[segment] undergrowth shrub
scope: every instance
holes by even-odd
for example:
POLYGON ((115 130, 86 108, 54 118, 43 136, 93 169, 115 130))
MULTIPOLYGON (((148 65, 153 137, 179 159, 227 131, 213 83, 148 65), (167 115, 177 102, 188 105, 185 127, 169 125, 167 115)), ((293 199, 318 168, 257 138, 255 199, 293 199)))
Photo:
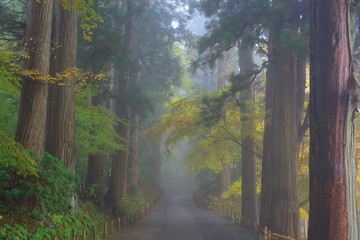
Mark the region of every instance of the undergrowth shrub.
MULTIPOLYGON (((29 214, 37 219, 47 213, 55 213, 63 211, 67 209, 69 200, 75 192, 75 182, 76 178, 73 173, 66 169, 64 162, 45 152, 44 157, 33 166, 35 170, 33 174, 19 174, 20 170, 16 165, 0 164, 0 201, 2 206, 7 206, 7 208, 0 210, 0 214, 6 214, 9 212, 21 212, 24 214, 29 214)), ((35 159, 34 154, 28 153, 35 159)), ((5 163, 2 160, 0 163, 5 163)))
POLYGON ((109 222, 109 218, 97 210, 91 202, 79 202, 79 206, 77 210, 72 209, 59 213, 47 214, 45 222, 44 219, 39 219, 19 218, 19 216, 12 216, 6 219, 2 219, 0 222, 0 239, 13 240, 23 240, 27 239, 36 240, 53 240, 55 235, 59 239, 72 239, 74 231, 80 236, 85 228, 86 230, 86 239, 92 239, 94 226, 98 226, 97 239, 99 239, 103 236, 102 227, 105 221, 109 222), (5 222, 3 225, 1 221, 5 222))
POLYGON ((131 194, 127 194, 125 197, 125 203, 124 214, 127 215, 132 215, 134 214, 141 209, 141 207, 145 205, 147 202, 147 200, 140 188, 134 188, 131 194))

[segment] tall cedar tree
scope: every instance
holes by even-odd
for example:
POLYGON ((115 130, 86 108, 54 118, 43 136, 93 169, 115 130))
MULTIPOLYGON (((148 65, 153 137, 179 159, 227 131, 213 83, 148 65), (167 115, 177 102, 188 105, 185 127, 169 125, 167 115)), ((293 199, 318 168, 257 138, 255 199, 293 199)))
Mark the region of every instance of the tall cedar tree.
MULTIPOLYGON (((95 188, 94 193, 95 195, 90 197, 93 202, 95 202, 102 210, 104 207, 104 163, 106 156, 100 153, 89 154, 88 161, 88 167, 85 182, 86 189, 90 192, 91 188, 95 188)), ((103 104, 104 100, 104 94, 100 94, 92 97, 91 101, 93 106, 97 106, 103 104)))
POLYGON ((55 51, 54 55, 51 59, 51 74, 62 84, 56 84, 50 88, 49 95, 48 118, 49 118, 47 130, 48 129, 46 149, 49 153, 65 161, 65 166, 71 171, 75 171, 75 160, 74 137, 75 131, 74 127, 75 117, 74 113, 75 97, 75 80, 71 73, 75 68, 76 64, 77 42, 77 14, 74 9, 69 9, 70 5, 75 3, 72 1, 68 2, 69 6, 64 5, 64 1, 58 1, 57 11, 56 16, 55 51))
POLYGON ((300 3, 296 1, 285 1, 279 0, 272 3, 273 14, 277 14, 273 17, 273 22, 269 29, 268 58, 268 66, 266 84, 266 97, 265 110, 267 114, 265 121, 265 127, 263 147, 262 176, 260 225, 264 226, 268 226, 271 231, 297 238, 299 233, 299 208, 297 186, 297 171, 298 145, 300 137, 300 118, 302 117, 303 111, 305 84, 305 57, 301 56, 296 52, 296 48, 292 46, 291 39, 286 39, 289 43, 284 43, 284 32, 288 31, 295 33, 300 29, 301 23, 303 12, 306 12, 307 0, 305 0, 300 3), (290 15, 282 14, 289 11, 290 15))
MULTIPOLYGON (((130 107, 130 111, 132 126, 130 129, 129 144, 129 154, 128 158, 129 172, 128 185, 132 188, 138 186, 138 174, 139 140, 139 127, 140 115, 141 109, 133 103, 130 107)), ((138 67, 133 66, 132 74, 133 78, 132 79, 132 83, 135 84, 141 79, 141 63, 138 63, 138 67)), ((134 26, 134 35, 137 34, 134 26)))
MULTIPOLYGON (((96 11, 100 13, 104 22, 100 24, 94 31, 92 35, 92 41, 90 42, 80 38, 79 51, 78 63, 81 68, 88 69, 93 72, 101 72, 106 71, 110 68, 108 65, 114 62, 114 59, 118 58, 119 50, 121 42, 119 39, 123 32, 117 29, 109 27, 110 23, 115 19, 119 20, 118 25, 122 24, 119 16, 123 14, 118 12, 118 8, 113 6, 115 4, 107 1, 96 1, 93 6, 96 11)), ((98 150, 88 155, 88 166, 85 181, 85 186, 88 193, 94 193, 87 196, 89 200, 93 201, 95 203, 102 209, 104 208, 105 178, 104 173, 105 168, 104 163, 107 156, 101 153, 102 149, 98 149, 98 150)), ((105 89, 109 89, 105 82, 99 85, 95 83, 92 88, 97 89, 101 89, 97 95, 92 97, 91 103, 94 106, 104 105, 108 101, 105 89)), ((92 128, 96 128, 97 126, 93 124, 92 128)), ((118 0, 115 5, 120 4, 118 0)))
POLYGON ((295 40, 302 40, 304 15, 308 0, 299 2, 294 0, 290 1, 279 0, 273 1, 262 0, 244 1, 240 2, 232 0, 212 2, 204 0, 201 1, 204 12, 208 15, 217 15, 219 20, 210 33, 200 42, 202 52, 207 49, 211 49, 203 60, 207 61, 219 55, 220 51, 225 51, 235 44, 239 39, 249 39, 249 33, 245 30, 249 27, 254 27, 254 34, 250 35, 250 40, 262 41, 263 36, 267 36, 268 63, 266 93, 266 117, 263 150, 260 225, 269 227, 271 231, 294 237, 298 235, 298 207, 297 184, 297 153, 299 138, 299 124, 303 109, 304 73, 305 69, 304 58, 299 59, 298 50, 304 43, 295 40))
POLYGON ((311 36, 311 76, 310 109, 310 196, 309 239, 314 240, 322 239, 333 240, 352 240, 359 239, 357 226, 355 190, 356 169, 354 133, 355 108, 358 101, 356 91, 358 87, 352 73, 352 50, 354 22, 353 14, 354 8, 353 3, 345 0, 330 0, 328 1, 312 1, 311 17, 312 21, 311 36))
POLYGON ((46 129, 46 117, 48 90, 47 81, 42 79, 49 74, 50 52, 51 26, 53 7, 53 0, 41 2, 34 0, 29 0, 29 10, 26 35, 26 47, 25 51, 28 55, 24 61, 24 70, 35 72, 35 77, 27 76, 23 78, 17 126, 15 140, 21 143, 26 148, 32 149, 38 153, 38 155, 42 155, 45 147, 46 129))
MULTIPOLYGON (((241 106, 241 131, 243 135, 241 142, 241 159, 242 165, 241 169, 242 183, 241 190, 242 188, 242 215, 253 222, 258 222, 257 196, 256 189, 257 178, 256 175, 255 140, 253 136, 255 131, 254 108, 255 96, 253 80, 253 75, 251 74, 246 80, 247 87, 241 92, 240 99, 245 102, 241 106)), ((241 73, 245 76, 254 71, 254 67, 253 46, 244 44, 244 46, 239 46, 239 65, 241 73)))
MULTIPOLYGON (((219 195, 226 191, 228 191, 227 190, 231 183, 231 163, 226 159, 221 159, 222 163, 222 167, 221 172, 218 173, 217 178, 217 187, 218 193, 219 195)), ((230 54, 227 52, 225 52, 218 62, 218 70, 217 74, 218 82, 217 86, 218 90, 223 89, 226 87, 227 81, 227 69, 229 62, 230 58, 230 54)))
MULTIPOLYGON (((134 21, 134 0, 125 0, 126 11, 125 16, 125 32, 124 49, 123 54, 126 61, 122 66, 119 72, 119 77, 115 91, 116 97, 114 100, 115 109, 118 116, 128 120, 130 119, 130 109, 124 97, 126 94, 129 86, 130 78, 131 47, 134 21)), ((128 150, 119 150, 114 153, 111 168, 111 173, 108 191, 106 195, 106 203, 112 210, 114 215, 119 215, 123 209, 124 199, 126 192, 127 180, 128 150)), ((119 124, 116 129, 119 135, 126 141, 125 145, 128 146, 129 138, 129 128, 127 125, 119 124)))
POLYGON ((139 121, 140 115, 136 109, 133 109, 132 116, 132 120, 133 126, 131 130, 131 146, 130 150, 131 150, 129 158, 130 170, 130 183, 133 187, 138 185, 138 165, 139 137, 139 121))

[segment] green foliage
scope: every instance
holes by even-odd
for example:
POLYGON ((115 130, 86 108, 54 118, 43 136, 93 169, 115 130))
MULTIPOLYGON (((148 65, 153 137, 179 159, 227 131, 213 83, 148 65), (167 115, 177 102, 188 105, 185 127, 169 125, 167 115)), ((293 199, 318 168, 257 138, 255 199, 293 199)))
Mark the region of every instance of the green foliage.
POLYGON ((92 238, 92 230, 94 226, 98 226, 97 237, 100 238, 103 234, 100 227, 104 221, 108 221, 108 218, 96 210, 92 204, 88 202, 80 202, 78 210, 69 210, 61 213, 49 214, 42 219, 35 220, 22 217, 15 215, 4 216, 0 225, 0 239, 20 239, 18 240, 26 239, 41 240, 46 239, 51 240, 55 235, 59 239, 72 239, 74 230, 80 237, 83 229, 87 230, 86 238, 88 239, 92 238))
POLYGON ((39 202, 42 206, 39 208, 32 211, 32 214, 39 217, 46 213, 55 213, 63 211, 68 208, 68 200, 75 193, 75 189, 76 179, 75 175, 66 168, 64 162, 58 159, 47 153, 45 153, 42 160, 39 165, 38 171, 38 178, 33 179, 33 181, 29 181, 26 179, 18 183, 22 183, 27 191, 24 195, 31 196, 36 196, 39 202))
POLYGON ((79 0, 62 0, 62 6, 66 9, 73 9, 80 14, 80 26, 83 31, 82 34, 83 34, 83 38, 89 41, 91 40, 91 35, 93 34, 92 30, 97 27, 99 22, 101 23, 103 21, 101 17, 98 13, 96 13, 92 6, 95 2, 92 0, 85 0, 87 1, 79 0))
POLYGON ((288 23, 285 23, 281 29, 280 35, 279 38, 279 42, 282 49, 294 49, 296 54, 299 56, 303 56, 307 54, 309 50, 309 45, 308 38, 310 29, 309 24, 305 24, 301 29, 303 31, 301 31, 293 25, 288 23))
MULTIPOLYGON (((144 133, 150 133, 155 138, 166 132, 166 144, 171 147, 177 143, 182 139, 189 138, 193 141, 192 145, 192 149, 184 159, 190 171, 198 173, 206 169, 210 169, 217 173, 221 171, 223 163, 233 162, 239 159, 239 146, 241 146, 241 139, 250 135, 254 136, 256 140, 261 146, 261 135, 262 131, 261 124, 258 124, 255 132, 250 132, 245 130, 241 132, 239 128, 242 115, 237 104, 232 102, 225 102, 221 104, 221 112, 217 108, 217 119, 209 124, 209 119, 204 118, 201 109, 204 103, 201 97, 196 98, 186 98, 173 100, 169 113, 164 115, 161 122, 146 130, 144 133)), ((255 114, 247 115, 245 117, 254 118, 258 116, 255 114)))
POLYGON ((151 114, 151 112, 162 110, 163 104, 173 93, 172 88, 180 85, 184 70, 181 65, 179 49, 174 47, 179 35, 179 30, 172 27, 171 24, 177 15, 167 9, 175 7, 169 3, 165 3, 161 1, 153 1, 153 3, 143 11, 141 15, 137 16, 134 26, 134 37, 133 46, 140 46, 134 48, 132 54, 132 67, 134 72, 139 71, 139 75, 134 74, 130 82, 128 100, 132 108, 140 111, 145 114, 151 114))
POLYGON ((240 177, 238 180, 234 182, 229 186, 228 190, 221 194, 221 197, 224 199, 228 199, 230 197, 234 197, 238 199, 240 199, 242 194, 241 193, 242 180, 240 177))
POLYGON ((210 19, 207 24, 208 33, 200 39, 198 46, 200 56, 193 64, 194 68, 208 64, 213 67, 215 62, 223 52, 227 51, 240 42, 242 46, 256 46, 256 43, 260 44, 265 42, 266 47, 262 46, 259 50, 266 55, 268 47, 283 49, 291 48, 300 56, 308 55, 309 47, 309 25, 305 22, 308 9, 305 6, 298 10, 298 3, 289 1, 279 0, 274 1, 260 0, 244 1, 232 0, 224 1, 202 0, 198 9, 207 15, 210 19))
POLYGON ((36 162, 28 151, 24 149, 21 145, 10 138, 4 134, 5 133, 0 132, 0 173, 0 177, 1 181, 0 185, 0 189, 3 189, 4 185, 4 181, 8 181, 10 178, 8 171, 14 172, 18 175, 24 177, 29 176, 33 176, 37 175, 36 167, 37 167, 36 162))
POLYGON ((17 40, 21 40, 25 37, 26 21, 27 3, 22 1, 2 1, 0 5, 0 14, 2 19, 6 19, 8 21, 0 21, 0 28, 1 36, 2 40, 6 40, 10 41, 17 40))
POLYGON ((14 136, 17 119, 17 114, 20 92, 20 81, 18 73, 20 72, 21 68, 16 59, 21 58, 21 53, 16 51, 8 50, 15 46, 12 44, 7 44, 0 47, 0 100, 1 104, 0 113, 0 131, 1 131, 9 136, 14 136))
POLYGON ((142 208, 141 207, 146 205, 147 201, 142 191, 141 192, 139 188, 135 188, 137 189, 132 193, 125 196, 125 205, 124 214, 127 215, 133 215, 138 211, 142 208))
POLYGON ((205 169, 209 169, 217 173, 221 172, 224 163, 234 162, 235 160, 239 159, 239 155, 238 146, 232 142, 228 139, 214 136, 209 138, 203 138, 199 139, 195 142, 193 150, 186 156, 185 160, 190 171, 197 173, 205 169))
MULTIPOLYGON (((38 164, 34 173, 28 176, 24 176, 16 174, 17 170, 10 166, 6 165, 1 165, 0 170, 3 174, 0 180, 1 189, 0 194, 2 200, 12 205, 16 205, 21 203, 29 209, 17 209, 14 211, 30 211, 29 214, 35 217, 40 217, 47 213, 55 213, 63 211, 68 208, 68 199, 75 193, 75 175, 65 168, 63 160, 61 161, 47 153, 45 153, 42 159, 38 164)), ((35 161, 34 160, 29 160, 30 163, 35 161)))
POLYGON ((223 210, 228 209, 230 209, 236 212, 241 213, 241 198, 229 198, 225 199, 221 197, 214 197, 210 196, 210 201, 213 206, 218 206, 216 207, 223 210))
POLYGON ((14 224, 13 226, 9 224, 5 224, 4 226, 0 228, 0 238, 3 239, 12 239, 16 240, 27 239, 31 236, 30 235, 27 228, 26 228, 22 225, 18 224, 14 224))
POLYGON ((77 152, 82 155, 91 154, 98 154, 107 155, 119 149, 126 150, 125 145, 124 147, 125 140, 118 135, 114 127, 119 124, 128 124, 117 117, 104 106, 103 105, 93 106, 91 103, 91 98, 97 93, 90 87, 76 96, 76 138, 75 136, 77 152))

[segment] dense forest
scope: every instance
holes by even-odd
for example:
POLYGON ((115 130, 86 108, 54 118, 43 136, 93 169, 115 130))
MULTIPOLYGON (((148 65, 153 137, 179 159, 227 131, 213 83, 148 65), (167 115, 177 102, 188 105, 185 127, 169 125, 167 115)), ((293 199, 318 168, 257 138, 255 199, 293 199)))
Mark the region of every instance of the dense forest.
POLYGON ((356 131, 359 96, 359 0, 126 0, 3 0, 0 5, 0 239, 72 239, 84 229, 93 229, 110 219, 130 220, 155 201, 172 192, 192 195, 198 207, 225 206, 234 209, 246 220, 290 239, 333 240, 359 240, 358 224, 360 177, 358 173, 360 135, 356 131))

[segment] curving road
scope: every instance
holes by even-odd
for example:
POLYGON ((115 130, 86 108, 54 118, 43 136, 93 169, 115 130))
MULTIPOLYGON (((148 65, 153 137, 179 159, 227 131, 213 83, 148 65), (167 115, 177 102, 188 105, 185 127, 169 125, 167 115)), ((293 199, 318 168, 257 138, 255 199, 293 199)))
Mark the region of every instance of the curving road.
POLYGON ((118 235, 112 238, 112 240, 254 240, 251 236, 243 230, 241 226, 236 225, 225 219, 224 219, 209 211, 197 208, 189 196, 181 195, 170 195, 165 197, 157 203, 146 217, 135 226, 130 227, 124 230, 118 235))

